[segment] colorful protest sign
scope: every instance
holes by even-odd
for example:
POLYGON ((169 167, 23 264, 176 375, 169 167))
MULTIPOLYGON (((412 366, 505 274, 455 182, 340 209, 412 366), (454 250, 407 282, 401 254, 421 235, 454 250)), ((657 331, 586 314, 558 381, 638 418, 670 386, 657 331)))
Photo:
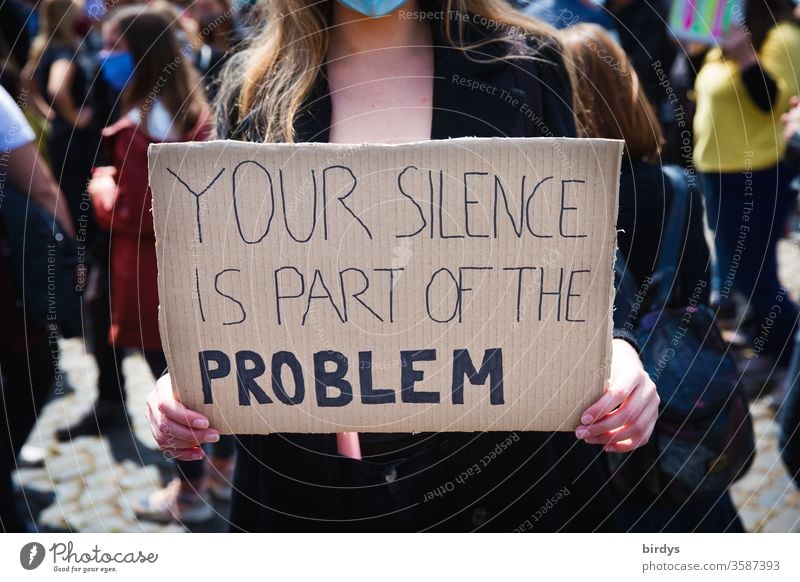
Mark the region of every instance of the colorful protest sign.
POLYGON ((743 18, 742 4, 740 0, 675 0, 672 4, 669 20, 670 27, 678 39, 705 44, 717 44, 722 40, 732 25, 743 18))

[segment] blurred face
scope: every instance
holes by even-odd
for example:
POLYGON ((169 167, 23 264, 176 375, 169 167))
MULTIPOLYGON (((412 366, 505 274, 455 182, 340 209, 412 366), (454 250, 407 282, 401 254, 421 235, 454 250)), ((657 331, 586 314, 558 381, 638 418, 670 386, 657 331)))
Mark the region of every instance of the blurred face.
POLYGON ((112 24, 104 24, 102 28, 103 50, 116 52, 127 51, 128 47, 117 26, 112 24))
POLYGON ((118 92, 123 92, 135 73, 135 63, 132 55, 130 54, 128 44, 121 35, 118 25, 106 23, 102 27, 103 49, 99 54, 101 75, 108 85, 118 92))
POLYGON ((208 26, 217 19, 225 18, 225 9, 223 5, 216 0, 196 0, 192 5, 191 12, 193 18, 197 21, 200 26, 208 26))

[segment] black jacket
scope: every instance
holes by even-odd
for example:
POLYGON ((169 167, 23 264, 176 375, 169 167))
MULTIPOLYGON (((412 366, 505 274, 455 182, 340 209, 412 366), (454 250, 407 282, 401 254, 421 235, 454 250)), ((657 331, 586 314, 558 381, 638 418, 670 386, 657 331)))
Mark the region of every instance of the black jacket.
MULTIPOLYGON (((233 530, 257 531, 326 530, 418 530, 423 529, 466 530, 477 529, 507 531, 518 529, 591 531, 611 528, 611 497, 604 488, 607 478, 597 448, 577 440, 572 433, 445 433, 409 435, 384 445, 385 453, 359 462, 337 456, 335 435, 295 435, 241 436, 231 520, 233 530), (508 437, 514 442, 498 460, 443 497, 426 496, 476 463, 508 437), (555 496, 559 497, 557 505, 531 522, 530 518, 555 496)), ((559 52, 553 44, 490 42, 479 50, 463 51, 448 44, 440 22, 432 21, 435 52, 432 139, 478 136, 484 137, 575 136, 571 84, 559 52), (498 60, 506 51, 534 50, 537 60, 498 60), (467 80, 485 84, 482 90, 467 88, 467 80)), ((329 91, 323 70, 296 123, 297 142, 327 141, 331 115, 329 91)), ((247 117, 241 124, 224 120, 219 135, 250 141, 264 141, 247 117)), ((465 45, 495 39, 491 31, 472 25, 465 31, 465 45)), ((363 435, 365 440, 379 435, 363 435)))
MULTIPOLYGON (((433 121, 430 139, 444 139, 462 137, 576 137, 576 127, 572 107, 572 88, 561 55, 552 43, 520 40, 517 45, 497 40, 473 50, 464 51, 451 47, 439 22, 432 25, 434 51, 433 121), (536 61, 527 59, 510 62, 497 59, 510 52, 531 52, 540 58, 536 61), (472 89, 467 85, 476 81, 479 88, 472 89)), ((296 142, 327 142, 331 117, 331 100, 323 66, 319 72, 316 85, 306 100, 295 123, 296 142)), ((258 142, 265 141, 249 116, 242 121, 220 120, 217 130, 218 135, 230 139, 258 142)), ((489 31, 474 25, 464 30, 463 41, 466 46, 495 38, 489 31)))

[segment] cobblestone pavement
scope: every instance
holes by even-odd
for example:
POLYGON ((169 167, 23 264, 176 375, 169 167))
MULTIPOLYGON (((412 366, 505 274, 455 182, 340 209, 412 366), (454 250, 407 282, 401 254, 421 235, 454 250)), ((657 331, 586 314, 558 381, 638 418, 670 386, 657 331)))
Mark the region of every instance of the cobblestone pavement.
MULTIPOLYGON (((745 526, 748 531, 769 532, 800 532, 800 493, 789 477, 778 454, 778 436, 780 427, 768 398, 755 400, 751 406, 758 448, 757 456, 749 472, 732 487, 732 496, 745 526)), ((790 290, 793 298, 797 301, 800 294, 800 239, 795 232, 794 238, 781 241, 778 253, 781 279, 790 290)))
MULTIPOLYGON (((18 482, 22 486, 21 501, 29 506, 34 515, 39 512, 37 522, 42 529, 53 531, 110 531, 131 532, 184 531, 180 525, 163 525, 135 519, 132 509, 133 504, 168 482, 173 475, 170 462, 157 450, 144 418, 145 399, 152 387, 153 379, 143 358, 133 353, 125 359, 123 369, 127 380, 126 389, 132 421, 131 430, 121 430, 106 437, 82 437, 67 443, 58 443, 53 436, 55 430, 72 422, 93 404, 96 369, 93 358, 85 353, 82 340, 61 340, 61 365, 67 379, 67 393, 57 397, 46 406, 27 444, 45 449, 46 459, 43 468, 21 468, 17 473, 18 482)), ((198 531, 225 531, 228 506, 214 503, 217 515, 213 521, 198 531)))
MULTIPOLYGON (((61 365, 70 389, 50 402, 44 410, 29 443, 44 449, 47 458, 43 467, 20 469, 16 476, 21 487, 20 500, 36 518, 41 529, 52 531, 115 531, 136 532, 183 531, 180 525, 163 525, 137 520, 131 508, 134 502, 147 496, 172 477, 170 464, 157 450, 144 421, 144 399, 151 388, 153 380, 143 359, 137 353, 127 357, 124 366, 133 429, 108 437, 82 437, 71 443, 57 443, 53 436, 54 430, 72 421, 88 408, 93 400, 96 371, 93 359, 87 356, 81 340, 61 341, 62 354, 61 365)), ((800 531, 800 494, 789 479, 777 453, 777 436, 779 427, 767 397, 753 402, 752 409, 758 441, 758 455, 750 472, 733 487, 733 497, 748 531, 771 532, 800 531)), ((780 251, 782 278, 795 293, 800 290, 800 245, 783 240, 780 251)), ((225 531, 227 506, 214 504, 218 516, 201 531, 225 531)))

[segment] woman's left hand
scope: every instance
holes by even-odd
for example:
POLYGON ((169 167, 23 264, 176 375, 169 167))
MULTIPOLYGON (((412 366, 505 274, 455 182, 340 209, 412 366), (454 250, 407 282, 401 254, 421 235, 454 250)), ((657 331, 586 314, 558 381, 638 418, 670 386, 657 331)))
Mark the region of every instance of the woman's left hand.
POLYGON ((787 143, 795 133, 800 133, 800 99, 796 96, 792 96, 790 99, 790 110, 781 116, 781 120, 784 125, 783 138, 787 143))
POLYGON ((725 57, 734 60, 738 65, 740 70, 744 71, 758 62, 756 52, 752 44, 752 38, 749 30, 739 24, 733 24, 725 37, 721 42, 720 46, 725 57))
POLYGON ((647 443, 651 436, 657 418, 660 401, 655 385, 645 370, 635 349, 626 340, 614 339, 612 343, 612 357, 610 378, 605 393, 581 415, 581 424, 576 429, 576 436, 588 443, 603 445, 605 451, 622 453, 631 451, 647 443))

